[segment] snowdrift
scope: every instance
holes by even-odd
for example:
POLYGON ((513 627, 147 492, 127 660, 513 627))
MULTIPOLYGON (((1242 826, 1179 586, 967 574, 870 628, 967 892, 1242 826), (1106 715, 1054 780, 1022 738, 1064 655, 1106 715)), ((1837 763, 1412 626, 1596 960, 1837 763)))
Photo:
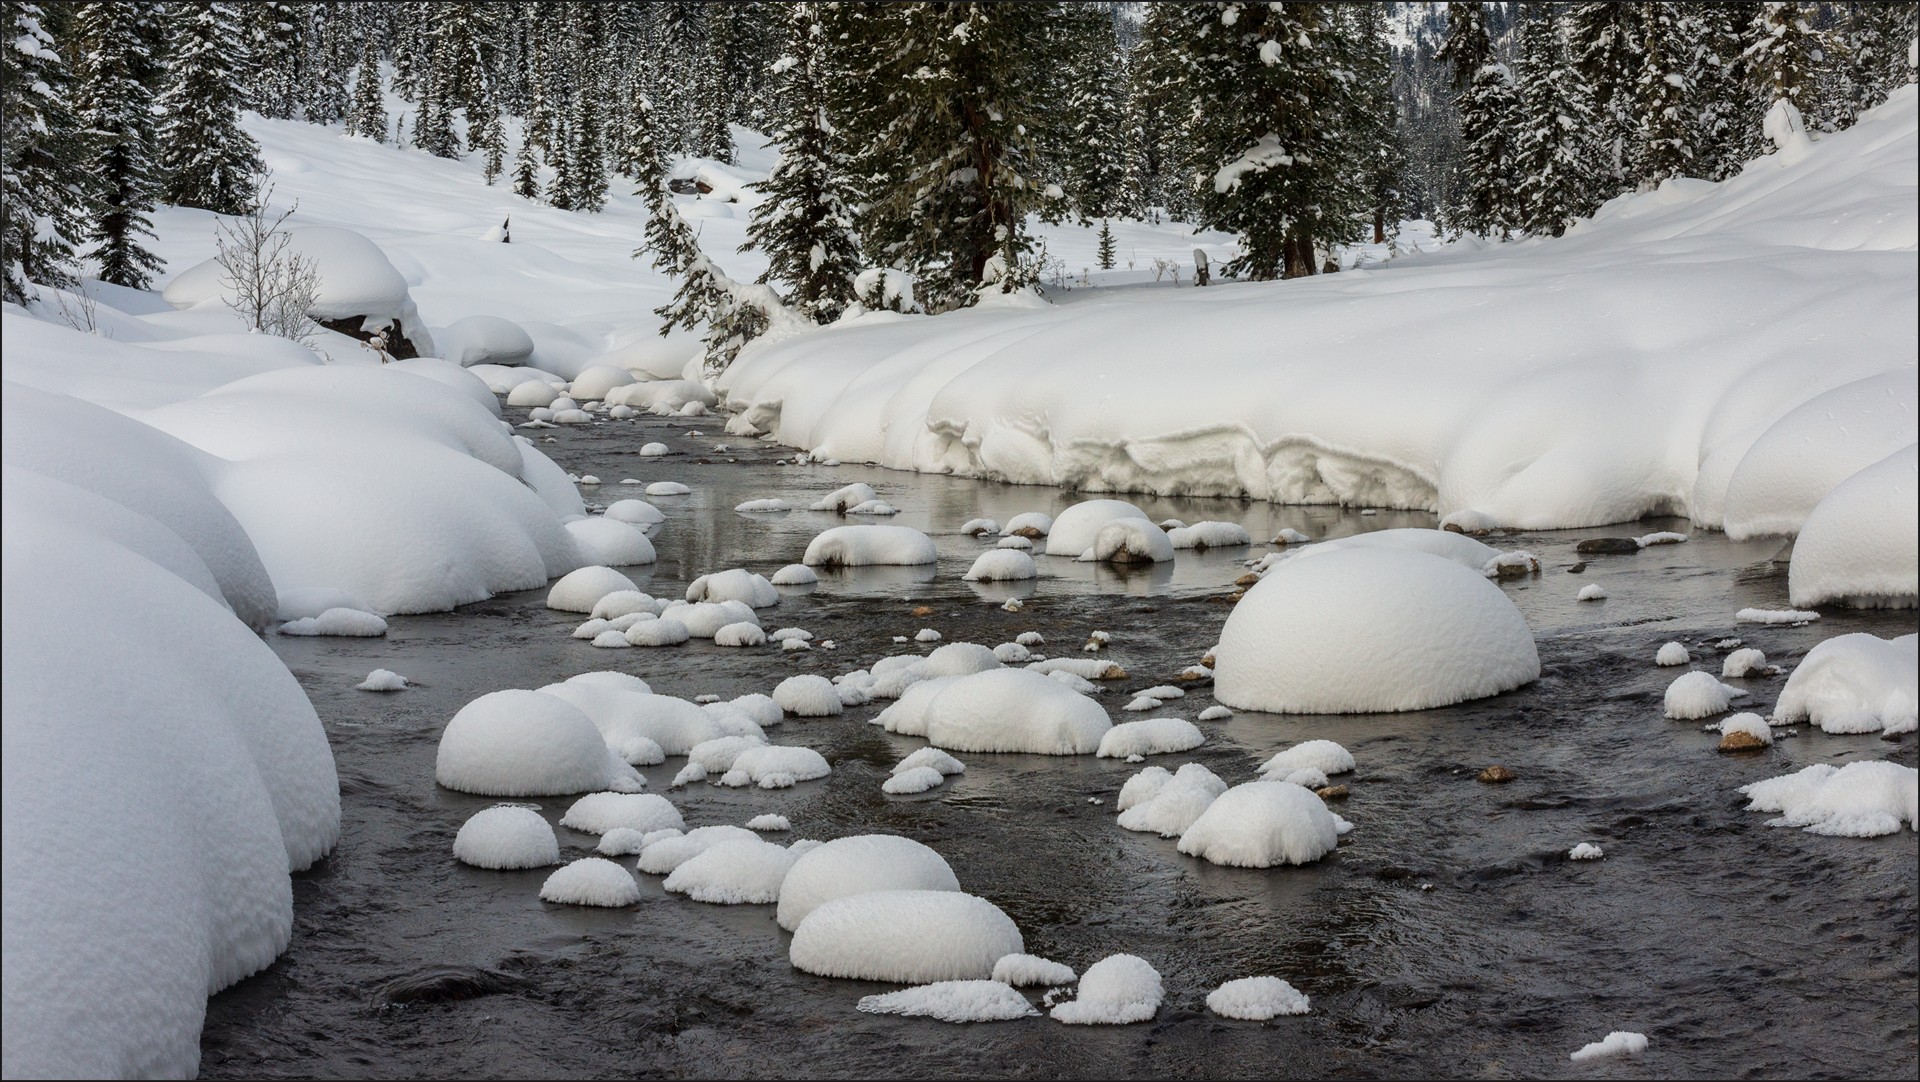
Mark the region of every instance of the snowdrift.
POLYGON ((1488 524, 1535 529, 1581 527, 1689 511, 1701 524, 1791 533, 1832 486, 1913 441, 1916 338, 1916 97, 1912 86, 1794 161, 1770 155, 1723 184, 1681 183, 1616 200, 1561 239, 1423 254, 1340 274, 1288 282, 1118 294, 1043 310, 981 310, 855 326, 750 347, 719 381, 738 431, 761 431, 822 457, 1104 492, 1216 495, 1472 513, 1488 524), (1837 466, 1778 457, 1776 424, 1823 444, 1874 445, 1837 466), (1884 382, 1906 388, 1828 419, 1801 408, 1839 387, 1878 395, 1884 382))

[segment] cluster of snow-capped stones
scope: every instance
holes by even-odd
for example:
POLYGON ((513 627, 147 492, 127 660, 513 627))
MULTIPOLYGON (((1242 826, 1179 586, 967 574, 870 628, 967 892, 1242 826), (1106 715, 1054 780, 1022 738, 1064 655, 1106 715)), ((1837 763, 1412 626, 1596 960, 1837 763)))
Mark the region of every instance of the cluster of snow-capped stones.
POLYGON ((1261 766, 1262 779, 1232 787, 1198 762, 1185 764, 1175 773, 1160 767, 1148 767, 1124 783, 1116 804, 1121 828, 1179 838, 1178 851, 1220 864, 1248 867, 1311 863, 1335 849, 1338 837, 1353 827, 1329 810, 1314 790, 1328 785, 1328 775, 1349 772, 1355 767, 1350 753, 1332 741, 1312 740, 1278 753, 1261 766))

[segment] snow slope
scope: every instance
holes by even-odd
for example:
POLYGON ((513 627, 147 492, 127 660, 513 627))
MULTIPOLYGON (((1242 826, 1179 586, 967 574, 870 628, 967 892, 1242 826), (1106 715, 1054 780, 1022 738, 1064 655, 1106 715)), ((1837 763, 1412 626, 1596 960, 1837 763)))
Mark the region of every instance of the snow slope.
POLYGON ((1740 473, 1745 490, 1790 492, 1802 515, 1837 478, 1802 477, 1806 463, 1742 468, 1740 460, 1774 423, 1825 391, 1885 374, 1910 390, 1850 423, 1851 438, 1884 445, 1864 465, 1915 439, 1911 397, 1916 351, 1916 91, 1910 87, 1792 164, 1768 156, 1722 184, 1681 181, 1613 201, 1563 239, 1453 248, 1311 280, 1116 293, 1050 309, 994 309, 853 325, 749 348, 719 382, 741 431, 751 427, 827 458, 1105 491, 1243 495, 1297 503, 1339 503, 1481 513, 1497 525, 1537 528, 1588 526, 1692 509, 1699 520, 1717 526, 1729 479, 1740 473))

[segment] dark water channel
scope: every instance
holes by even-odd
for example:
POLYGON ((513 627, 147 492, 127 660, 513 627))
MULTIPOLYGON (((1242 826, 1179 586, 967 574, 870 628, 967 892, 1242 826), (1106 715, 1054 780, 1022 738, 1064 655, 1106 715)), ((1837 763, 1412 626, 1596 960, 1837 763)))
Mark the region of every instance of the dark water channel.
MULTIPOLYGON (((629 572, 646 591, 672 598, 697 574, 741 565, 765 573, 795 560, 831 515, 736 515, 739 501, 775 495, 795 503, 863 479, 940 545, 937 574, 871 571, 837 575, 761 614, 766 627, 802 625, 839 649, 595 649, 568 635, 582 617, 545 610, 543 590, 504 596, 448 614, 395 618, 384 640, 272 638, 325 721, 341 775, 345 834, 334 856, 296 878, 293 945, 273 967, 210 1000, 201 1065, 206 1077, 473 1076, 1295 1076, 1914 1077, 1917 1067, 1915 834, 1852 841, 1766 827, 1735 789, 1816 762, 1886 757, 1912 766, 1916 743, 1806 731, 1754 756, 1721 756, 1699 724, 1663 720, 1660 695, 1678 671, 1651 664, 1658 645, 1679 638, 1717 674, 1723 638, 1737 637, 1789 666, 1831 634, 1913 632, 1914 613, 1833 613, 1810 627, 1735 625, 1738 608, 1788 608, 1778 543, 1733 544, 1717 533, 1568 571, 1579 538, 1687 528, 1681 521, 1490 540, 1541 554, 1546 573, 1504 586, 1536 632, 1545 672, 1525 690, 1453 708, 1390 715, 1278 716, 1247 713, 1207 724, 1208 743, 1161 766, 1196 760, 1237 784, 1276 748, 1315 736, 1339 740, 1360 762, 1341 813, 1358 826, 1336 854, 1313 866, 1256 871, 1214 867, 1114 824, 1113 797, 1138 766, 1086 757, 963 755, 969 771, 927 795, 891 799, 879 787, 893 763, 924 743, 866 724, 885 702, 769 730, 775 742, 814 746, 834 764, 832 777, 784 791, 666 787, 681 759, 643 771, 695 824, 740 823, 766 810, 788 815, 798 838, 895 831, 934 846, 968 889, 999 904, 1023 930, 1029 950, 1081 968, 1116 950, 1142 955, 1162 972, 1169 996, 1153 1022, 1123 1027, 1066 1027, 1044 1018, 964 1027, 855 1012, 860 996, 892 987, 811 977, 792 969, 770 906, 709 906, 667 894, 647 875, 637 909, 598 910, 547 905, 536 896, 546 872, 483 872, 454 862, 450 843, 464 819, 493 801, 436 788, 432 769, 440 729, 472 697, 603 668, 635 672, 668 695, 763 693, 797 671, 832 675, 926 646, 891 641, 930 625, 950 640, 994 644, 1035 629, 1062 655, 1102 628, 1131 677, 1100 695, 1118 720, 1132 691, 1168 681, 1216 641, 1245 551, 1193 555, 1131 576, 1048 558, 1022 612, 1001 611, 1006 589, 976 589, 959 578, 983 544, 957 532, 967 518, 1063 508, 1074 498, 1056 491, 858 468, 778 465, 781 449, 724 436, 716 418, 560 429, 545 449, 567 468, 606 480, 591 501, 639 494, 618 479, 682 480, 693 494, 664 499, 657 566, 629 572), (1205 1011, 1204 995, 1224 979, 1281 975, 1312 998, 1311 1014, 1262 1023, 1224 1021, 1205 1011), (1642 1057, 1570 1064, 1567 1053, 1618 1028, 1648 1034, 1642 1057), (402 672, 416 687, 387 696, 352 689, 375 666, 402 672), (1571 863, 1564 853, 1581 840, 1603 845, 1604 861, 1571 863), (1491 762, 1519 775, 1504 787, 1473 780, 1491 762), (642 460, 636 449, 656 438, 682 453, 642 460), (418 997, 453 973, 460 998, 418 997), (1573 600, 1586 581, 1609 590, 1601 604, 1573 600)), ((1241 521, 1257 539, 1290 525, 1317 537, 1433 522, 1431 515, 1147 497, 1150 516, 1241 521)), ((1784 678, 1750 680, 1746 709, 1770 710, 1784 678)), ((1162 711, 1191 719, 1213 701, 1202 687, 1162 711)), ((563 860, 589 854, 597 838, 561 829, 563 860)), ((556 822, 571 798, 539 802, 556 822)))

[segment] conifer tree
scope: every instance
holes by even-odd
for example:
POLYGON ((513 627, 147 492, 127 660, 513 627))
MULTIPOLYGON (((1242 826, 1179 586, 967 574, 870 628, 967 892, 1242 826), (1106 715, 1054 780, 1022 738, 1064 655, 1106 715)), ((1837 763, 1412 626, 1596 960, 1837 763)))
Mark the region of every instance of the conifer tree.
POLYGON ((386 142, 388 127, 388 118, 385 110, 379 56, 374 38, 370 35, 363 42, 352 105, 347 115, 347 129, 350 134, 366 135, 378 142, 386 142))
POLYGON ((68 95, 68 73, 57 52, 53 38, 42 25, 44 13, 39 4, 10 1, 5 6, 9 42, 0 55, 0 186, 0 300, 24 305, 36 295, 32 283, 63 287, 71 284, 75 237, 81 232, 78 213, 86 197, 86 178, 78 163, 85 157, 68 95))
POLYGON ((1679 4, 1651 3, 1642 21, 1641 72, 1637 83, 1636 104, 1640 114, 1638 126, 1637 180, 1641 187, 1652 187, 1671 177, 1693 175, 1694 167, 1695 76, 1701 25, 1684 14, 1679 4))
POLYGON ((294 117, 300 105, 300 92, 307 49, 303 23, 293 5, 282 0, 255 0, 240 7, 245 43, 244 87, 248 106, 268 117, 286 119, 294 117))
POLYGON ((1091 218, 1123 213, 1126 209, 1127 161, 1126 64, 1116 33, 1113 12, 1106 3, 1062 5, 1060 37, 1066 61, 1059 66, 1065 80, 1061 116, 1050 126, 1055 135, 1062 179, 1069 196, 1082 215, 1091 218))
POLYGON ((489 99, 481 108, 480 128, 475 149, 483 155, 483 177, 490 186, 502 175, 505 165, 506 150, 505 127, 498 106, 489 99))
POLYGON ((1696 175, 1715 181, 1737 173, 1744 163, 1764 152, 1761 118, 1764 104, 1755 94, 1747 63, 1742 54, 1748 42, 1748 32, 1760 7, 1759 3, 1738 2, 1699 5, 1688 13, 1698 28, 1698 49, 1691 77, 1696 175))
POLYGON ((1808 20, 1807 4, 1787 1, 1762 3, 1752 30, 1753 40, 1744 53, 1760 96, 1770 104, 1786 100, 1804 117, 1813 105, 1815 81, 1814 66, 1822 58, 1821 37, 1808 20))
POLYGON ((432 155, 448 158, 460 158, 462 149, 460 139, 454 128, 453 62, 436 50, 428 55, 420 76, 418 113, 414 127, 414 144, 432 155))
POLYGON ((1514 174, 1518 177, 1519 227, 1536 235, 1561 235, 1569 223, 1593 209, 1595 181, 1588 143, 1592 130, 1592 114, 1584 89, 1549 4, 1536 4, 1520 27, 1519 83, 1522 91, 1515 148, 1514 174))
POLYGON ((607 171, 595 95, 583 87, 575 91, 569 115, 566 177, 571 189, 567 201, 571 209, 593 212, 601 210, 607 200, 607 171))
POLYGON ((707 55, 698 59, 694 65, 692 77, 696 90, 690 107, 691 145, 693 154, 722 162, 733 162, 734 154, 729 118, 731 114, 731 96, 724 87, 721 65, 713 56, 707 55))
POLYGON ((1460 230, 1504 240, 1507 230, 1518 225, 1520 216, 1514 207, 1513 126, 1519 103, 1510 70, 1495 57, 1486 26, 1484 9, 1480 3, 1450 3, 1447 10, 1448 37, 1435 59, 1452 64, 1458 100, 1462 146, 1460 189, 1451 219, 1460 230))
POLYGON ((1116 247, 1116 240, 1110 226, 1110 222, 1103 220, 1098 237, 1097 258, 1099 267, 1104 270, 1111 269, 1115 266, 1116 247))
POLYGON ((161 98, 160 166, 164 181, 162 196, 166 202, 229 214, 242 213, 253 204, 264 169, 257 144, 239 125, 241 94, 233 61, 241 41, 229 4, 202 0, 175 5, 174 37, 168 87, 161 98))
POLYGON ((539 164, 535 148, 530 137, 523 136, 515 160, 512 185, 514 194, 527 199, 539 199, 541 192, 539 177, 539 164))
POLYGON ((1603 2, 1581 2, 1569 15, 1573 41, 1578 51, 1575 60, 1592 103, 1597 159, 1609 181, 1606 199, 1630 186, 1637 170, 1634 158, 1639 112, 1635 99, 1642 63, 1640 55, 1642 3, 1603 2))
POLYGON ((781 82, 777 106, 778 126, 772 135, 781 148, 781 158, 760 189, 766 200, 754 210, 744 250, 757 249, 767 253, 769 268, 759 281, 785 284, 787 304, 820 324, 834 321, 854 300, 854 277, 864 267, 844 186, 842 161, 833 146, 834 132, 827 115, 824 53, 830 46, 815 3, 791 4, 786 52, 778 62, 781 82))
MULTIPOLYGON (((311 9, 304 36, 308 44, 301 70, 300 97, 305 119, 311 122, 324 124, 347 120, 350 106, 348 76, 360 54, 355 44, 356 37, 371 41, 374 36, 369 28, 360 28, 357 36, 353 9, 340 0, 319 0, 300 6, 311 9)), ((378 137, 384 141, 386 134, 384 120, 378 137)))
POLYGON ((91 133, 99 152, 93 168, 87 235, 101 280, 135 289, 146 289, 163 264, 141 239, 154 237, 149 216, 153 208, 155 134, 150 103, 159 68, 146 43, 148 15, 140 4, 116 0, 81 4, 72 26, 82 54, 76 103, 80 126, 91 133))

